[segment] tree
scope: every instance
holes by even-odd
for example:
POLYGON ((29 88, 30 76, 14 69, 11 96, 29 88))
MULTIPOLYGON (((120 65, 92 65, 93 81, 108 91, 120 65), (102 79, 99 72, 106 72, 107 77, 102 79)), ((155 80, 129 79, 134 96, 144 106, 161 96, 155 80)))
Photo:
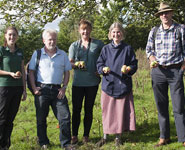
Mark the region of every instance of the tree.
POLYGON ((77 29, 74 23, 75 21, 70 18, 65 18, 67 19, 63 19, 60 23, 59 26, 60 30, 58 34, 58 44, 57 44, 59 48, 66 51, 67 53, 69 48, 69 47, 73 41, 75 41, 79 38, 77 29))
POLYGON ((73 13, 79 10, 83 10, 83 12, 82 16, 88 12, 92 12, 94 7, 97 5, 101 4, 106 5, 109 0, 92 0, 94 1, 86 0, 1 0, 0 3, 0 13, 2 16, 1 20, 5 18, 6 22, 14 23, 18 21, 25 25, 29 23, 30 24, 31 23, 43 26, 43 25, 56 19, 56 18, 60 16, 64 16, 70 13, 73 13))
POLYGON ((20 32, 19 38, 17 42, 18 46, 23 49, 25 60, 26 64, 29 61, 33 53, 36 49, 41 49, 39 48, 43 47, 42 36, 42 29, 37 26, 30 26, 26 28, 25 27, 19 28, 19 34, 20 32))

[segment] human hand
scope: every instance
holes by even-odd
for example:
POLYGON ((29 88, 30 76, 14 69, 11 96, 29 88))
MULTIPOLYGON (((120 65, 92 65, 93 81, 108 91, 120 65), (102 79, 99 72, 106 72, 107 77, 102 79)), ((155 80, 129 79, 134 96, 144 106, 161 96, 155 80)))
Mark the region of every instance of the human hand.
POLYGON ((26 91, 23 91, 22 101, 25 101, 27 97, 27 95, 26 91))
POLYGON ((10 76, 14 78, 14 79, 18 79, 22 77, 21 71, 19 74, 19 72, 13 73, 15 72, 10 72, 10 76))
POLYGON ((127 74, 131 71, 131 67, 129 66, 123 65, 121 69, 121 71, 123 74, 127 74))
POLYGON ((150 68, 154 68, 158 67, 159 63, 155 60, 155 61, 150 62, 150 68))
POLYGON ((41 95, 40 89, 42 88, 39 87, 35 87, 37 88, 33 89, 33 93, 36 95, 41 95))
POLYGON ((59 91, 57 97, 58 99, 62 99, 66 96, 65 95, 66 88, 63 87, 57 90, 59 91))
POLYGON ((108 67, 103 67, 103 73, 107 74, 110 73, 110 68, 108 67))
POLYGON ((182 64, 181 69, 182 70, 184 71, 185 69, 185 60, 182 64))

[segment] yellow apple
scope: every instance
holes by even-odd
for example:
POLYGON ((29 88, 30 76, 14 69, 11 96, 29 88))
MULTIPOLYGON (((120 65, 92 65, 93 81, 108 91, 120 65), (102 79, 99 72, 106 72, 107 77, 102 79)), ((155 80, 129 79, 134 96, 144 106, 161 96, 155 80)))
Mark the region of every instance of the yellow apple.
POLYGON ((126 70, 130 72, 131 71, 131 67, 129 65, 128 67, 127 65, 126 70))
POLYGON ((103 71, 104 73, 108 73, 110 70, 110 68, 108 67, 103 67, 103 71))
POLYGON ((77 68, 79 66, 80 62, 79 61, 75 62, 74 66, 75 65, 77 68))
POLYGON ((123 73, 126 73, 126 70, 127 66, 125 65, 123 65, 121 69, 122 74, 123 73))
POLYGON ((79 66, 80 64, 80 68, 84 68, 85 66, 85 62, 83 61, 78 62, 80 63, 79 66))
POLYGON ((151 68, 155 66, 157 63, 157 61, 152 61, 150 65, 151 68))

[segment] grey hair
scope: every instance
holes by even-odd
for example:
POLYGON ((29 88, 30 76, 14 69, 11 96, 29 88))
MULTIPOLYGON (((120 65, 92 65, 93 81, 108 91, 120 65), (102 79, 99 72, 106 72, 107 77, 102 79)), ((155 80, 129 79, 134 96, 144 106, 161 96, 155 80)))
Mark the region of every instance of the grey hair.
POLYGON ((45 39, 48 33, 49 34, 55 34, 57 37, 57 33, 58 34, 56 30, 52 29, 45 29, 42 34, 42 38, 45 39))
POLYGON ((122 35, 122 40, 126 39, 125 38, 125 31, 121 23, 117 22, 115 22, 110 26, 108 36, 109 40, 112 40, 111 33, 111 31, 115 28, 117 28, 121 31, 122 35))

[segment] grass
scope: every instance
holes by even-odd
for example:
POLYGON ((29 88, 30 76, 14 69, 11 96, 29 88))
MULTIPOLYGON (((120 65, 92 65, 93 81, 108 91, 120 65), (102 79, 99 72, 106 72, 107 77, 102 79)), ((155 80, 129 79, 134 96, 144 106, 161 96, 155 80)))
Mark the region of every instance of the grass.
MULTIPOLYGON (((149 150, 153 149, 153 145, 157 143, 159 136, 159 129, 158 125, 157 112, 152 89, 151 84, 150 71, 148 63, 144 51, 138 50, 136 54, 139 61, 139 68, 137 72, 133 77, 133 85, 134 99, 136 115, 136 124, 137 124, 135 132, 127 132, 123 133, 122 137, 123 145, 119 148, 114 147, 114 136, 112 135, 109 136, 107 144, 100 148, 100 150, 149 150)), ((12 145, 10 150, 39 150, 40 148, 37 141, 36 130, 36 123, 35 110, 33 96, 28 92, 28 97, 26 101, 22 102, 18 113, 14 122, 14 128, 11 139, 12 139, 12 145)), ((77 149, 82 150, 99 150, 94 144, 103 136, 102 129, 100 98, 100 93, 101 89, 99 88, 94 108, 94 118, 90 134, 90 143, 84 146, 80 141, 77 148, 77 149)), ((53 150, 60 150, 59 134, 59 130, 57 127, 57 121, 54 116, 51 110, 47 119, 48 125, 48 136, 51 141, 52 146, 48 149, 53 150)), ((177 142, 176 133, 173 116, 172 109, 171 100, 170 102, 170 115, 171 131, 171 135, 172 143, 166 146, 161 147, 155 149, 160 150, 182 150, 182 144, 177 142)), ((71 101, 71 97, 72 77, 66 92, 69 103, 70 111, 72 107, 71 101)), ((83 133, 83 122, 81 122, 79 133, 79 139, 81 140, 83 133)), ((84 112, 82 110, 82 120, 83 121, 84 112)))

